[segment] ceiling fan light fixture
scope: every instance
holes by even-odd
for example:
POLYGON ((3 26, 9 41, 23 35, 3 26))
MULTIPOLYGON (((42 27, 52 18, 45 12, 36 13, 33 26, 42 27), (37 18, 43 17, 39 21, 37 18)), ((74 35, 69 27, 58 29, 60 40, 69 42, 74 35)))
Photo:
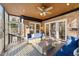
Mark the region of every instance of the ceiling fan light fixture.
POLYGON ((46 14, 45 12, 41 12, 43 13, 39 13, 41 14, 39 15, 43 17, 47 15, 46 14))
POLYGON ((66 3, 67 6, 71 5, 69 4, 71 3, 66 3))
POLYGON ((40 13, 40 16, 43 16, 43 13, 40 13))
POLYGON ((48 12, 54 8, 51 6, 48 7, 48 8, 44 5, 40 6, 42 7, 37 7, 37 8, 40 12, 40 16, 44 17, 48 14, 51 14, 51 12, 48 12))

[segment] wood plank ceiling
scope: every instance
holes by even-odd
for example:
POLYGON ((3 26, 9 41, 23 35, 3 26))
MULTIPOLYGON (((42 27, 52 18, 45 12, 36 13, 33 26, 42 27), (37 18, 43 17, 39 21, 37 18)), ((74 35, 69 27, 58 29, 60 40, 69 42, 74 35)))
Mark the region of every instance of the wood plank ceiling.
POLYGON ((69 7, 68 5, 67 7, 67 3, 46 3, 44 4, 47 8, 48 7, 52 6, 54 8, 48 12, 51 12, 51 14, 48 14, 45 16, 44 17, 40 16, 40 11, 36 8, 41 6, 41 3, 33 3, 19 4, 11 4, 13 3, 10 4, 6 3, 8 4, 3 4, 3 5, 10 15, 11 14, 21 16, 21 15, 28 16, 36 18, 43 20, 56 16, 63 13, 67 12, 71 10, 73 10, 77 8, 79 8, 79 4, 77 3, 70 3, 69 7))

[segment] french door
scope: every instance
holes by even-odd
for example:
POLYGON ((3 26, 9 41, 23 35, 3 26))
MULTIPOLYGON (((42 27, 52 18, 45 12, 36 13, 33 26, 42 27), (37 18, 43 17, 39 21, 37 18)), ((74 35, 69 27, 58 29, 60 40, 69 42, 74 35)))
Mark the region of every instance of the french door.
POLYGON ((66 32, 65 26, 65 22, 59 22, 59 38, 61 39, 65 39, 65 34, 66 36, 65 32, 66 32))
POLYGON ((54 38, 56 38, 56 23, 50 23, 50 36, 54 38))
POLYGON ((59 39, 63 39, 63 40, 67 39, 67 23, 66 19, 62 21, 56 21, 50 22, 45 24, 45 32, 46 36, 48 36, 52 38, 59 39))

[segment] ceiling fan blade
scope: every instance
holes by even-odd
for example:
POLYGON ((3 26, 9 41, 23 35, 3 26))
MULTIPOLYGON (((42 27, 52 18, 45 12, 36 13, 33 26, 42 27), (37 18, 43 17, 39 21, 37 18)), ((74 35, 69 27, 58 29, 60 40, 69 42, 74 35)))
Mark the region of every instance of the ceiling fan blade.
POLYGON ((36 7, 41 11, 43 11, 43 9, 39 7, 36 7))
POLYGON ((53 7, 48 7, 50 8, 45 9, 45 11, 48 11, 53 9, 53 7))
POLYGON ((50 12, 45 12, 48 14, 53 14, 50 12))

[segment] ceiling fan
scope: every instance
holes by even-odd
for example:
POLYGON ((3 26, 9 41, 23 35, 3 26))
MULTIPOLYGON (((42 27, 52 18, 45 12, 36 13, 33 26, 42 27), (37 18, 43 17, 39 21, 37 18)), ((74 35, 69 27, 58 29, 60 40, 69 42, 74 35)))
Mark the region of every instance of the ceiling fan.
POLYGON ((51 14, 51 12, 48 12, 54 8, 51 6, 47 8, 45 4, 42 4, 41 7, 37 7, 37 8, 40 12, 40 16, 46 16, 47 14, 51 14))

